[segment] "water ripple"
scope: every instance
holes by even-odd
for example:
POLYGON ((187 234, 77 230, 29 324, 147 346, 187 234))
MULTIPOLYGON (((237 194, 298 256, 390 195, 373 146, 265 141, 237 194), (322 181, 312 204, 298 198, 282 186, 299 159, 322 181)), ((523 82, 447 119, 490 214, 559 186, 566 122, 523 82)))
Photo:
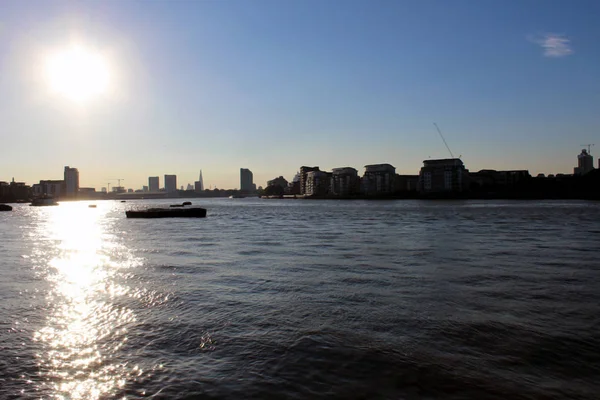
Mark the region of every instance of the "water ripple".
POLYGON ((463 398, 529 399, 596 398, 600 387, 600 266, 596 257, 600 231, 600 204, 589 202, 552 202, 288 201, 243 199, 197 200, 210 210, 206 220, 128 221, 122 212, 129 207, 169 204, 160 201, 100 202, 91 210, 84 201, 44 209, 17 205, 12 215, 0 214, 0 272, 0 398, 140 399, 145 398, 312 398, 463 398))

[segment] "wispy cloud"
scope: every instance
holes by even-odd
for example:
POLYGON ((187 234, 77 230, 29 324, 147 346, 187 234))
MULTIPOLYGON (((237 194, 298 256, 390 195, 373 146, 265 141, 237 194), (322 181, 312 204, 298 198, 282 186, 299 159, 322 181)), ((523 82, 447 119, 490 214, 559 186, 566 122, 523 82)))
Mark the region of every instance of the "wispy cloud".
POLYGON ((564 57, 573 54, 573 50, 570 44, 570 40, 562 35, 557 34, 547 33, 548 34, 530 36, 528 40, 542 47, 544 51, 543 54, 546 57, 550 57, 555 58, 564 57))

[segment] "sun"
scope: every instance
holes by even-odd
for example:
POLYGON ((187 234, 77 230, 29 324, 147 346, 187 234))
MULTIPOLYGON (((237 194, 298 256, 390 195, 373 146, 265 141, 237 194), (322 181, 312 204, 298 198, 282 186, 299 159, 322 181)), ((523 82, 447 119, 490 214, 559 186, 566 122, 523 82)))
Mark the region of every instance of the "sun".
POLYGON ((48 57, 46 64, 46 76, 50 87, 53 91, 62 95, 74 101, 79 102, 85 101, 96 97, 106 92, 109 81, 109 71, 106 61, 100 54, 80 46, 74 46, 63 51, 54 54, 48 57))

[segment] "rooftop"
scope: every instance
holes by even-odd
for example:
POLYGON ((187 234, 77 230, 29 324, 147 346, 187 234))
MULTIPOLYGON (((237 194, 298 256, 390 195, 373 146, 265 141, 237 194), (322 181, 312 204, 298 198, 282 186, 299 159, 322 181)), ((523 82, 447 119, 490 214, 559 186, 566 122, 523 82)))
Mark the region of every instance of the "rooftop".
POLYGON ((462 166, 464 165, 461 159, 457 158, 452 158, 448 159, 432 159, 424 160, 423 163, 425 166, 432 165, 447 165, 458 166, 462 166))

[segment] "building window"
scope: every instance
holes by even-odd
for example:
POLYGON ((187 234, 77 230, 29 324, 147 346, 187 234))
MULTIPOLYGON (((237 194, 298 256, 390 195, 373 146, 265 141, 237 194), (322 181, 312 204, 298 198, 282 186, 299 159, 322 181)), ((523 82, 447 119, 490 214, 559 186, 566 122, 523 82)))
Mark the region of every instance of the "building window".
POLYGON ((446 171, 444 172, 445 188, 447 190, 451 190, 452 188, 452 171, 446 171))
POLYGON ((425 172, 423 176, 424 182, 424 189, 427 190, 431 190, 432 186, 431 172, 425 172))

